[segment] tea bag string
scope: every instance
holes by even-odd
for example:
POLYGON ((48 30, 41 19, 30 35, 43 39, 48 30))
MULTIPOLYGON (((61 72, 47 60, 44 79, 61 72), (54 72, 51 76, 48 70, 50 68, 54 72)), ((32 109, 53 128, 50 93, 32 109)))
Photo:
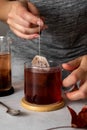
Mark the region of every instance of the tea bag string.
POLYGON ((40 51, 41 47, 40 47, 41 35, 40 31, 41 33, 40 28, 40 24, 39 27, 39 56, 41 52, 40 51))

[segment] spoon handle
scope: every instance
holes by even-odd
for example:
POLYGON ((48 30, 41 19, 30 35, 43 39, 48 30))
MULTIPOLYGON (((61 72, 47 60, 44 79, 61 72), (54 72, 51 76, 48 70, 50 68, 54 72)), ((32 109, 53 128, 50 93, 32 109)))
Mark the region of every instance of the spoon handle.
POLYGON ((9 108, 7 105, 0 101, 0 104, 7 108, 8 110, 9 108))

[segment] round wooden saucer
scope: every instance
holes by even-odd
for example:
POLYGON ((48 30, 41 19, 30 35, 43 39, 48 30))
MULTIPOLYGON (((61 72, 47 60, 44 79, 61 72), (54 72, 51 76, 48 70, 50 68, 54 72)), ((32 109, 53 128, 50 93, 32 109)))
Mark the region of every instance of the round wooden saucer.
POLYGON ((53 111, 61 108, 64 106, 64 102, 62 99, 61 102, 57 102, 52 104, 46 105, 39 105, 30 103, 25 100, 25 98, 22 98, 21 103, 21 105, 25 108, 29 110, 41 112, 53 111))

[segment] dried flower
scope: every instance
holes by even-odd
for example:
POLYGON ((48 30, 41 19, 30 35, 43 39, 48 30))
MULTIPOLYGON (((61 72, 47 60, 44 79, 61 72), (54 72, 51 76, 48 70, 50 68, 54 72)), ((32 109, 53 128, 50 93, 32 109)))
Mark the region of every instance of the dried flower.
POLYGON ((71 123, 72 127, 77 128, 87 128, 87 106, 86 104, 78 114, 70 107, 68 105, 67 107, 70 112, 72 118, 71 123))

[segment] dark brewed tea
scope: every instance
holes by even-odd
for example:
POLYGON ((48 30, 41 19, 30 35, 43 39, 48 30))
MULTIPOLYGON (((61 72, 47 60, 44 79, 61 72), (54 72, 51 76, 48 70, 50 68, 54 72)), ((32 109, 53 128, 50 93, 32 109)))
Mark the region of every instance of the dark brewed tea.
POLYGON ((61 71, 60 67, 56 67, 51 69, 51 67, 49 70, 45 70, 32 67, 30 68, 25 68, 24 73, 25 78, 24 81, 25 82, 24 85, 25 100, 31 103, 40 104, 50 104, 55 103, 59 101, 60 102, 62 100, 61 93, 62 80, 61 75, 61 71))
POLYGON ((11 58, 10 54, 1 53, 0 56, 0 91, 5 91, 10 89, 11 87, 11 58))

